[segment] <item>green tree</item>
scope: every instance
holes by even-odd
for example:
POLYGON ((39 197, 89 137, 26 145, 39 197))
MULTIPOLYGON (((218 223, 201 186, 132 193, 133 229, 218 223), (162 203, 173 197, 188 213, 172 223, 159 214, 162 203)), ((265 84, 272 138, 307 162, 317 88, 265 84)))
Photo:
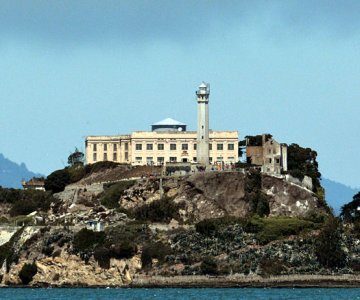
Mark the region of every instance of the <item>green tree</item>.
POLYGON ((66 185, 70 183, 71 181, 70 175, 68 169, 64 168, 66 169, 57 170, 52 173, 46 178, 45 183, 45 189, 48 191, 52 191, 53 193, 57 193, 63 191, 66 185))
POLYGON ((316 159, 318 153, 310 148, 303 148, 296 144, 292 144, 288 146, 288 172, 293 176, 298 178, 302 180, 304 176, 308 176, 312 178, 315 192, 321 187, 320 182, 321 174, 318 169, 318 163, 316 159))
POLYGON ((349 202, 343 206, 342 205, 340 217, 346 222, 350 222, 353 223, 359 221, 360 221, 360 210, 357 209, 360 207, 360 192, 353 196, 353 201, 349 202))
POLYGON ((75 150, 75 151, 69 155, 68 160, 68 164, 71 166, 77 165, 81 165, 81 167, 84 163, 84 153, 80 152, 76 147, 75 150))
POLYGON ((36 275, 37 271, 37 267, 35 263, 30 264, 26 263, 27 264, 24 264, 20 272, 19 271, 19 276, 23 284, 27 284, 31 282, 34 276, 36 275))
POLYGON ((337 268, 345 266, 346 255, 341 246, 341 240, 340 223, 335 217, 331 216, 326 222, 317 239, 315 252, 319 261, 322 266, 329 268, 337 268))
POLYGON ((214 275, 218 274, 217 264, 215 260, 211 257, 205 257, 200 266, 202 274, 207 275, 214 275))

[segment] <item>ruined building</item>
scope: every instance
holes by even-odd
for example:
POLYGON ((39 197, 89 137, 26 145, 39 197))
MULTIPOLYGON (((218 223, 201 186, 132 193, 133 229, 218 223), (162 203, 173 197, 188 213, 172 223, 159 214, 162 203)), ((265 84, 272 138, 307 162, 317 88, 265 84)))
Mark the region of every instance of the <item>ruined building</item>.
POLYGON ((275 140, 274 140, 270 134, 262 134, 264 135, 251 136, 246 138, 246 156, 247 162, 254 165, 261 166, 261 170, 263 173, 274 174, 280 174, 287 171, 287 145, 285 144, 279 143, 275 140))

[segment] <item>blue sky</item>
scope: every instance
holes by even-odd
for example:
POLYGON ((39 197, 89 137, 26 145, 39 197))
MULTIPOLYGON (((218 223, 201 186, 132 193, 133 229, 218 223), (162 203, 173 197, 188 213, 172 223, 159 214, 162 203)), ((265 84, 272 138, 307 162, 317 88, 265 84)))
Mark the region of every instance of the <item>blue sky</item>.
POLYGON ((294 143, 317 150, 322 176, 353 186, 360 186, 358 150, 360 146, 359 132, 360 98, 360 1, 102 1, 13 1, 0 1, 0 137, 0 152, 13 161, 26 163, 30 170, 46 174, 65 165, 68 155, 76 146, 84 150, 84 136, 88 135, 128 133, 134 130, 149 130, 151 123, 170 117, 186 123, 194 130, 196 123, 195 89, 203 80, 211 83, 210 110, 210 128, 220 130, 238 130, 241 136, 270 132, 279 142, 294 143))

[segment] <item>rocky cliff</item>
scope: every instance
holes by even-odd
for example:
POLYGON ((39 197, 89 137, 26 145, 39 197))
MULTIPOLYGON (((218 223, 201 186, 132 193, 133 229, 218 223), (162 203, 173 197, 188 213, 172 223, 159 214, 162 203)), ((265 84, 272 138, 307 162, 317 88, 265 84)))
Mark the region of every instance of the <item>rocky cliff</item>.
MULTIPOLYGON (((151 175, 128 179, 121 175, 116 181, 92 183, 86 180, 67 186, 64 192, 55 195, 57 201, 52 204, 48 213, 42 215, 42 221, 20 229, 8 242, 0 246, 0 259, 3 264, 2 273, 2 282, 7 285, 22 284, 27 276, 25 270, 33 268, 37 271, 30 278, 30 285, 77 286, 124 286, 140 284, 157 277, 214 275, 219 276, 262 276, 304 274, 331 274, 335 268, 324 265, 319 257, 317 241, 323 225, 328 216, 327 205, 310 190, 282 179, 250 171, 246 172, 220 172, 198 173, 182 177, 164 177, 160 185, 160 177, 151 175), (101 232, 93 232, 89 224, 93 222, 99 222, 106 228, 101 232)), ((355 273, 360 260, 359 239, 339 236, 339 242, 347 257, 347 262, 339 264, 336 269, 337 274, 355 273)))

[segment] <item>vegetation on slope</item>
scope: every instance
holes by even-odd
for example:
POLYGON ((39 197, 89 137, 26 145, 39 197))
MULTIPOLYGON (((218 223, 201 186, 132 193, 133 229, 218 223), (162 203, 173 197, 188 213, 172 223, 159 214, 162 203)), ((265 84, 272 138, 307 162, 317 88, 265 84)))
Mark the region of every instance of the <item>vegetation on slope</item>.
POLYGON ((25 263, 22 268, 20 272, 19 271, 19 276, 23 284, 25 284, 25 285, 30 283, 37 272, 37 267, 35 263, 30 264, 26 263, 25 263))
POLYGON ((132 180, 128 180, 130 181, 122 181, 114 183, 104 185, 104 191, 100 198, 100 200, 101 204, 110 209, 116 208, 120 208, 119 202, 120 198, 123 194, 126 189, 128 189, 136 183, 136 181, 132 180))
POLYGON ((121 164, 108 161, 102 161, 92 164, 84 165, 77 163, 59 170, 54 171, 46 178, 45 183, 45 189, 53 193, 57 193, 63 191, 66 185, 76 182, 93 173, 99 172, 115 168, 121 164))
POLYGON ((243 219, 231 217, 212 219, 206 219, 197 223, 195 226, 197 232, 207 236, 215 235, 220 229, 232 224, 239 224, 242 228, 244 232, 254 233, 257 241, 260 245, 264 245, 272 241, 282 239, 292 235, 297 235, 306 230, 319 228, 321 225, 312 221, 298 218, 282 217, 261 218, 257 216, 247 219, 243 219))
POLYGON ((34 211, 48 211, 52 202, 58 202, 50 193, 36 190, 29 190, 9 189, 0 187, 0 203, 9 204, 11 207, 9 212, 12 217, 20 215, 26 215, 34 211))
POLYGON ((179 211, 180 205, 175 203, 173 199, 166 197, 161 198, 163 199, 153 201, 153 202, 138 207, 132 211, 131 216, 135 217, 138 220, 145 221, 158 222, 162 222, 169 223, 173 219, 179 219, 179 211))

